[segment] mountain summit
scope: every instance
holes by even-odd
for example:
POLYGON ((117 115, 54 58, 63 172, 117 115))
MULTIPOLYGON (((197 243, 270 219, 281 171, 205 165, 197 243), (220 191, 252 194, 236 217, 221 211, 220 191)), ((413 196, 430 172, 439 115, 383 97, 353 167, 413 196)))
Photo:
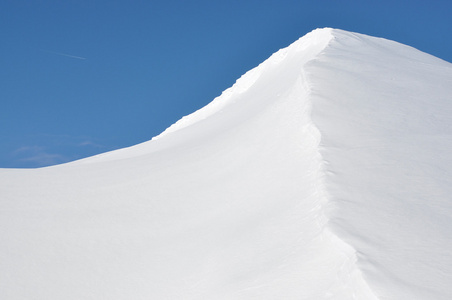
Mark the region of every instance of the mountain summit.
POLYGON ((311 32, 244 75, 229 89, 205 107, 182 119, 149 142, 62 165, 30 170, 0 169, 0 295, 5 299, 342 299, 452 299, 452 153, 452 64, 393 41, 327 28, 311 32))

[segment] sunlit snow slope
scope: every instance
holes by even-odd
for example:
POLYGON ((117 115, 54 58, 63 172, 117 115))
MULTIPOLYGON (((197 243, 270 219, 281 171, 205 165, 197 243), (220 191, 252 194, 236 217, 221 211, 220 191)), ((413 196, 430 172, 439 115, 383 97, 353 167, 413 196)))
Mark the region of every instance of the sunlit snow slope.
POLYGON ((313 31, 246 74, 232 87, 204 108, 180 120, 156 138, 146 143, 63 165, 31 170, 0 169, 0 299, 353 299, 452 299, 452 153, 452 65, 414 49, 391 41, 333 29, 321 29, 313 31))

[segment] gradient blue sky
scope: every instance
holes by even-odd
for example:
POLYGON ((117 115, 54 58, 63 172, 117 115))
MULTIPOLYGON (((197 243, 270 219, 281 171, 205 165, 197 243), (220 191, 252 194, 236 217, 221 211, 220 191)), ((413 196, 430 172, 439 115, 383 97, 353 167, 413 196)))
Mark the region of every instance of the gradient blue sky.
POLYGON ((102 1, 90 0, 42 1, 2 0, 0 6, 0 101, 0 167, 38 167, 60 163, 135 144, 151 139, 180 118, 204 106, 229 87, 245 72, 259 64, 279 49, 285 47, 315 28, 332 27, 392 39, 452 62, 452 0, 398 1, 297 0, 251 1, 102 1))

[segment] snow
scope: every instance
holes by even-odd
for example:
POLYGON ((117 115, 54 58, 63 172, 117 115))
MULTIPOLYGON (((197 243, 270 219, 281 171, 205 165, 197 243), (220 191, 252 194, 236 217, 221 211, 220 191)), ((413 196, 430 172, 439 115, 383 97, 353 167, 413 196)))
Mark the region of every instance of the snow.
POLYGON ((372 289, 383 299, 452 299, 452 256, 450 252, 452 245, 452 156, 449 151, 452 147, 452 68, 450 64, 406 46, 385 40, 341 32, 307 69, 312 83, 313 121, 322 133, 321 154, 326 163, 327 183, 331 203, 338 209, 332 214, 330 222, 340 237, 359 253, 359 267, 365 274, 372 289))
POLYGON ((387 40, 325 27, 311 32, 243 76, 229 89, 205 107, 182 119, 149 142, 63 165, 31 170, 0 169, 0 295, 5 299, 449 299, 452 295, 452 200, 452 157, 447 150, 452 148, 452 65, 412 48, 387 40))

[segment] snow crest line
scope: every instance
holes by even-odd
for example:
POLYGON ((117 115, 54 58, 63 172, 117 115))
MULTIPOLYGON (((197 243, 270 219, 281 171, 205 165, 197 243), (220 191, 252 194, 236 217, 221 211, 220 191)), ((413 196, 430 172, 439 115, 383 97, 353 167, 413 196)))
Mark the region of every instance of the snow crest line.
MULTIPOLYGON (((317 53, 312 59, 304 63, 300 71, 301 84, 307 95, 308 107, 308 111, 307 115, 309 119, 310 134, 315 136, 316 144, 316 153, 318 157, 319 169, 317 184, 318 195, 321 208, 322 215, 318 217, 323 226, 322 237, 330 240, 336 249, 340 252, 343 257, 343 261, 337 273, 338 280, 343 284, 344 293, 351 294, 354 299, 378 300, 379 299, 371 289, 364 277, 362 272, 358 266, 357 251, 349 244, 340 238, 334 231, 329 224, 330 220, 329 213, 335 209, 327 190, 326 186, 326 175, 327 169, 325 166, 327 163, 321 154, 322 140, 322 133, 312 119, 313 100, 312 93, 312 87, 313 83, 306 69, 306 65, 315 62, 318 58, 330 45, 332 41, 336 39, 334 33, 335 29, 329 29, 331 32, 331 38, 322 50, 317 53)), ((340 294, 332 294, 331 297, 336 297, 340 294)))

